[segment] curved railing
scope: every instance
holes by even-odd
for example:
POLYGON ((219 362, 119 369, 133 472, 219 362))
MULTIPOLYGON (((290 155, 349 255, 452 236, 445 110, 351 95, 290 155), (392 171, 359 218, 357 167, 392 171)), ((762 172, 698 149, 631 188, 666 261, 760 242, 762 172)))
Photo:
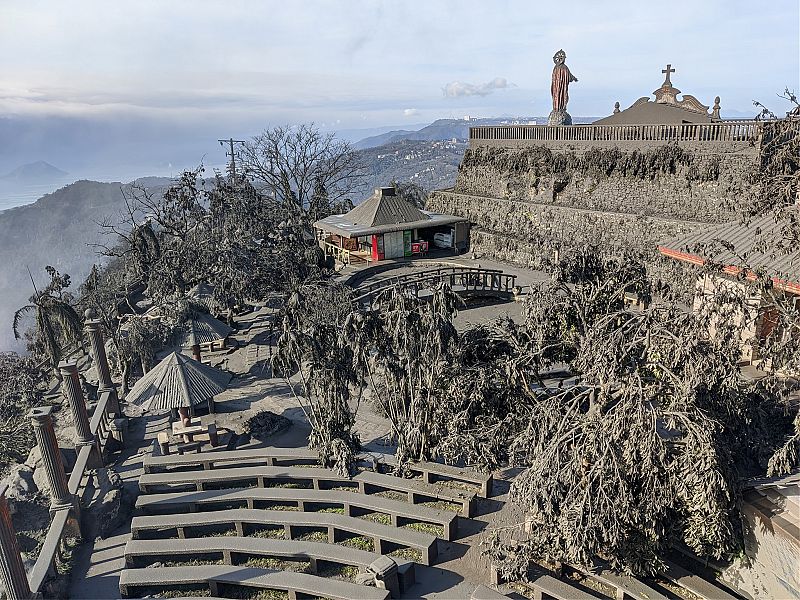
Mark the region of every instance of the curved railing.
POLYGON ((475 267, 468 267, 450 266, 390 277, 358 287, 355 291, 357 295, 353 302, 364 304, 370 303, 383 291, 398 286, 411 292, 418 298, 421 291, 429 289, 442 282, 446 282, 460 293, 468 294, 477 292, 513 295, 513 291, 516 285, 516 275, 505 273, 500 270, 475 267))

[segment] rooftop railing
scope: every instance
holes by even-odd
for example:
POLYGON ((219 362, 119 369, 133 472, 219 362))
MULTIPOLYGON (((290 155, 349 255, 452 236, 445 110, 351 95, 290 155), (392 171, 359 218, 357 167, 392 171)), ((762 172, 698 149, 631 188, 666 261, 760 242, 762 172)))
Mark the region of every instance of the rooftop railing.
POLYGON ((763 121, 726 121, 713 123, 605 125, 580 125, 558 126, 536 125, 480 126, 470 128, 470 141, 479 143, 483 141, 559 141, 570 142, 629 141, 684 142, 746 142, 759 137, 762 131, 763 121))

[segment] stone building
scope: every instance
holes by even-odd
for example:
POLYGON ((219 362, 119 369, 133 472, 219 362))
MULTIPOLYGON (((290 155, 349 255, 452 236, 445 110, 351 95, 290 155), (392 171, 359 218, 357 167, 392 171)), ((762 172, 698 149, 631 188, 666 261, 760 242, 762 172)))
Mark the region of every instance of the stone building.
POLYGON ((669 75, 675 70, 668 66, 664 83, 655 93, 655 99, 641 98, 627 108, 589 125, 555 126, 486 126, 470 128, 470 145, 463 158, 454 187, 433 193, 427 208, 468 218, 472 222, 471 241, 475 253, 536 268, 549 260, 560 250, 593 244, 613 252, 627 250, 641 255, 651 264, 655 277, 680 282, 683 265, 663 260, 656 248, 659 241, 734 220, 734 207, 755 190, 752 177, 758 167, 761 123, 753 121, 727 121, 720 118, 718 101, 712 111, 691 95, 678 96, 680 91, 672 85, 669 75))

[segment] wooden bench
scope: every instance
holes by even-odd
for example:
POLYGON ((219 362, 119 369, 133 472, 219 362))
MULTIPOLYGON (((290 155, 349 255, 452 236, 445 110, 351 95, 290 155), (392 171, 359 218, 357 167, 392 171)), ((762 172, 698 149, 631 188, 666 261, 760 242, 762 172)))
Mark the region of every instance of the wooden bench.
POLYGON ((245 526, 266 526, 283 527, 286 535, 290 540, 297 536, 300 528, 326 529, 329 543, 335 543, 343 539, 342 532, 373 539, 375 552, 379 554, 386 554, 392 551, 391 545, 414 549, 421 553, 421 564, 430 565, 436 560, 438 552, 436 536, 408 529, 392 527, 371 521, 334 513, 316 513, 255 509, 231 509, 222 511, 171 515, 137 516, 131 520, 131 539, 141 539, 143 531, 149 533, 175 530, 178 538, 185 540, 187 528, 211 527, 232 524, 238 536, 245 536, 245 526))
POLYGON ((160 491, 175 491, 195 489, 201 492, 210 484, 228 487, 247 487, 249 482, 261 487, 267 487, 267 481, 274 481, 294 483, 309 482, 315 490, 339 486, 357 486, 360 493, 367 494, 377 491, 394 491, 406 494, 410 503, 414 504, 430 500, 449 502, 461 506, 461 515, 467 517, 473 517, 475 508, 475 493, 368 471, 363 471, 351 478, 344 477, 329 469, 310 467, 279 467, 258 466, 202 471, 156 473, 143 474, 139 480, 139 488, 144 493, 152 493, 160 491))
POLYGON ((736 600, 736 597, 724 590, 696 574, 692 573, 679 565, 670 561, 665 561, 667 568, 664 577, 681 587, 685 589, 704 600, 736 600))
MULTIPOLYGON (((125 549, 125 568, 143 568, 158 562, 180 559, 187 560, 196 555, 218 555, 220 562, 234 566, 244 563, 249 557, 269 557, 283 560, 308 561, 312 574, 318 574, 320 566, 326 564, 347 565, 356 567, 365 572, 381 556, 375 553, 353 548, 311 541, 225 536, 176 540, 128 540, 125 549)), ((389 558, 397 564, 396 581, 381 582, 388 591, 405 591, 415 583, 415 571, 413 562, 397 558, 389 558)))
POLYGON ((210 490, 199 492, 187 492, 141 495, 137 498, 136 507, 139 511, 149 514, 162 514, 216 510, 222 508, 263 508, 270 504, 283 504, 296 507, 302 511, 333 507, 341 507, 346 515, 356 517, 369 512, 381 512, 389 515, 393 526, 398 527, 410 522, 427 523, 442 527, 443 532, 441 538, 451 542, 457 535, 458 516, 453 512, 440 510, 376 496, 343 491, 287 488, 246 488, 242 489, 210 490))
POLYGON ((282 590, 288 592, 290 600, 295 600, 301 594, 338 600, 386 600, 390 597, 388 591, 374 587, 369 587, 303 573, 254 568, 236 567, 225 565, 205 565, 201 566, 170 567, 137 569, 126 569, 122 571, 119 582, 120 592, 123 597, 131 597, 137 588, 161 588, 172 586, 199 584, 207 584, 212 596, 219 596, 219 586, 223 584, 248 588, 282 590))

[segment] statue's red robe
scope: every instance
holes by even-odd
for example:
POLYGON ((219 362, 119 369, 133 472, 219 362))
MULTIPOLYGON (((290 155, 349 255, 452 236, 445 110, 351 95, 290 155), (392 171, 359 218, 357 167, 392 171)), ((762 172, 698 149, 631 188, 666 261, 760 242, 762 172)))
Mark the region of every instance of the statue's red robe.
POLYGON ((567 104, 569 99, 568 92, 569 83, 578 80, 571 73, 565 63, 555 65, 553 70, 551 84, 551 92, 553 103, 553 111, 566 110, 567 104))

